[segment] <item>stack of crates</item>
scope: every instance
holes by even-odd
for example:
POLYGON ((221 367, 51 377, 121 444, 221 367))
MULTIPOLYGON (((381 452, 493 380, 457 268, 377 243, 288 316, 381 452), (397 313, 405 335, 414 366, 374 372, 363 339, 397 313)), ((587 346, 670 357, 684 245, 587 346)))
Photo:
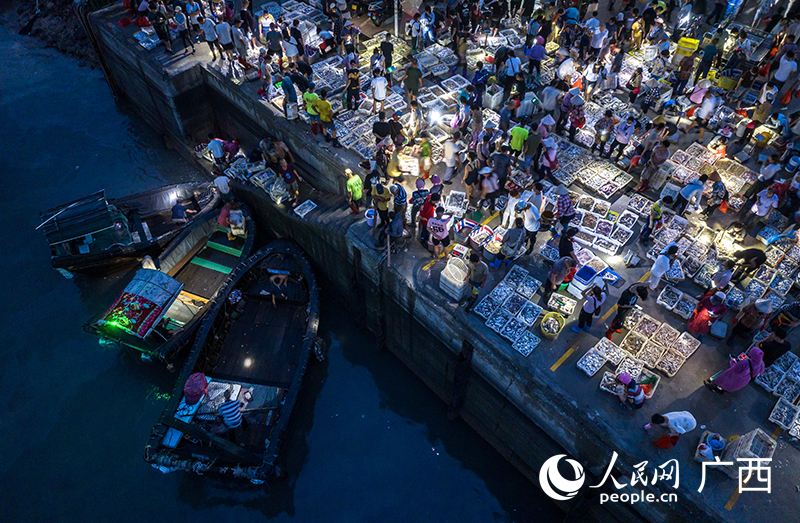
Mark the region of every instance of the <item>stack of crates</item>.
POLYGON ((771 459, 777 446, 777 442, 761 429, 758 428, 729 443, 722 453, 721 461, 733 462, 733 466, 723 466, 719 467, 731 478, 738 478, 738 471, 741 463, 736 459, 741 458, 748 458, 771 459))
POLYGON ((451 257, 441 274, 439 284, 441 290, 450 297, 457 301, 461 300, 464 296, 469 288, 469 284, 466 280, 468 269, 464 261, 458 258, 451 257))

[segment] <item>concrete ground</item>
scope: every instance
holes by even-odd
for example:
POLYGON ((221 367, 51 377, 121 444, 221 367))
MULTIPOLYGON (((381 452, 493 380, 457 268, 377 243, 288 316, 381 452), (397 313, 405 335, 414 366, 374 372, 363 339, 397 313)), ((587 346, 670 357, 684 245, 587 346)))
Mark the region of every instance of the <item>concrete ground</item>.
MULTIPOLYGON (((710 469, 702 495, 710 506, 723 520, 743 523, 767 517, 776 521, 797 521, 796 507, 800 477, 800 454, 795 442, 789 440, 777 426, 766 420, 777 399, 754 383, 735 393, 718 396, 703 387, 703 380, 727 366, 729 353, 737 353, 747 348, 741 339, 731 350, 718 340, 707 335, 701 347, 687 362, 674 378, 662 378, 656 394, 641 411, 627 412, 619 408, 617 399, 598 390, 600 373, 589 379, 574 364, 602 335, 612 316, 611 305, 615 303, 622 289, 646 276, 650 262, 644 256, 647 250, 635 242, 639 234, 636 229, 634 239, 624 248, 638 250, 644 266, 630 268, 616 264, 611 266, 624 279, 611 289, 602 317, 597 319, 589 333, 574 334, 568 329, 576 320, 577 313, 568 320, 567 327, 555 341, 544 340, 528 358, 523 358, 511 348, 507 341, 490 332, 488 336, 496 336, 496 349, 518 359, 523 364, 551 371, 544 374, 554 388, 565 389, 573 394, 574 402, 586 411, 587 424, 593 417, 601 417, 617 429, 617 441, 612 444, 631 450, 650 462, 648 469, 675 457, 680 461, 681 489, 676 491, 680 497, 682 489, 696 490, 700 485, 701 466, 692 459, 701 431, 701 426, 682 438, 675 449, 667 451, 657 449, 648 444, 662 434, 659 428, 646 433, 642 428, 652 413, 685 410, 692 412, 699 424, 728 438, 760 428, 779 440, 772 465, 772 494, 756 492, 737 493, 737 484, 722 473, 710 469)), ((408 251, 392 256, 392 266, 403 273, 419 291, 438 297, 442 304, 453 308, 464 305, 448 304, 448 298, 438 290, 439 275, 444 265, 413 240, 408 251)), ((210 60, 207 45, 198 43, 196 54, 184 56, 181 51, 170 56, 160 47, 149 54, 150 59, 161 63, 169 74, 210 60)), ((362 217, 350 217, 342 200, 326 196, 321 198, 320 212, 340 204, 341 213, 337 220, 352 220, 354 232, 365 235, 370 234, 362 217)), ((643 304, 646 313, 681 330, 685 330, 685 321, 655 305, 655 295, 643 304)), ((530 256, 517 261, 540 280, 545 280, 548 268, 537 256, 530 256)), ((613 198, 611 210, 621 212, 631 196, 632 183, 624 193, 613 198)), ((728 224, 733 217, 717 213, 708 225, 718 229, 728 224)), ((701 288, 685 280, 677 288, 692 295, 700 294, 701 288)), ((504 276, 507 269, 491 270, 487 290, 504 276)), ((686 148, 697 135, 681 136, 677 147, 686 148)), ((259 84, 255 82, 240 85, 254 96, 259 84)), ((537 241, 537 251, 551 235, 542 232, 537 241)), ((498 225, 499 217, 493 216, 486 222, 491 226, 498 225)), ((744 246, 755 245, 754 237, 748 236, 744 246)), ((466 321, 480 322, 480 318, 471 313, 466 321)), ((458 182, 446 190, 463 190, 458 182)), ((798 334, 789 337, 794 346, 798 343, 798 334)), ((733 315, 729 312, 723 320, 729 323, 733 315)), ((133 35, 134 28, 119 28, 133 35)), ((647 195, 655 199, 655 192, 647 195)), ((707 133, 706 142, 712 137, 707 133)))

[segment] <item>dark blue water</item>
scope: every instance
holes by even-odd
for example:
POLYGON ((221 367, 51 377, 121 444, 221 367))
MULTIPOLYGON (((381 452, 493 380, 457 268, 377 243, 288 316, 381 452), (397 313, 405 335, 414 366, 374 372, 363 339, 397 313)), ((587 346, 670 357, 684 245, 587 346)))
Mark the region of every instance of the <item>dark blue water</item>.
POLYGON ((311 365, 283 459, 288 478, 266 487, 231 485, 184 474, 161 475, 141 459, 144 444, 173 387, 175 377, 156 366, 143 364, 124 354, 102 348, 80 327, 88 318, 106 307, 130 275, 67 280, 50 267, 48 244, 36 228, 40 210, 105 188, 110 195, 122 195, 197 177, 197 173, 175 153, 165 150, 159 138, 140 120, 116 106, 100 73, 0 28, 0 163, 2 167, 0 281, 2 285, 0 363, 1 400, 0 475, 4 491, 0 498, 0 512, 4 521, 407 521, 559 521, 561 517, 547 499, 462 421, 447 422, 444 405, 392 355, 377 350, 374 337, 351 326, 351 317, 324 298, 320 334, 331 341, 328 361, 311 365))

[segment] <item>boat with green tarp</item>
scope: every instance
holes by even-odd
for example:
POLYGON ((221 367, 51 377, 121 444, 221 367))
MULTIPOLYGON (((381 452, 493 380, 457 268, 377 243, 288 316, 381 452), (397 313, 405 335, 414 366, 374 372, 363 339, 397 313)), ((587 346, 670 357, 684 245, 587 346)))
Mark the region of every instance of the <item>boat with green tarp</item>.
POLYGON ((133 264, 146 255, 155 256, 184 229, 197 221, 201 221, 218 206, 221 198, 210 182, 193 182, 167 186, 122 198, 114 199, 107 198, 104 189, 87 197, 41 212, 42 223, 36 229, 42 228, 50 244, 52 264, 54 268, 73 272, 107 270, 133 264), (186 220, 173 219, 173 207, 180 202, 187 211, 186 220))
POLYGON ((248 210, 244 208, 229 211, 232 228, 221 227, 218 220, 221 211, 218 209, 191 224, 155 259, 146 259, 145 267, 137 271, 132 280, 111 306, 100 316, 86 323, 83 329, 99 336, 103 344, 116 344, 140 354, 143 359, 164 359, 169 364, 184 346, 190 342, 210 304, 236 268, 251 252, 255 236, 255 226, 248 210))

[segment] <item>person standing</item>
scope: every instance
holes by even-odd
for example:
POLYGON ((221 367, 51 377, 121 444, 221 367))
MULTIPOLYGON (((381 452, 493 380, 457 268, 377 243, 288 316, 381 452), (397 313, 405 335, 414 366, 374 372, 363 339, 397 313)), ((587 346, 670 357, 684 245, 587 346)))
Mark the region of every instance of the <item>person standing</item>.
POLYGON ((647 282, 651 291, 656 291, 662 279, 663 275, 667 273, 677 256, 678 248, 676 245, 671 245, 657 257, 650 270, 650 276, 647 282))
POLYGON ((708 176, 704 174, 685 185, 679 192, 675 206, 675 211, 678 216, 683 216, 688 206, 696 203, 699 205, 700 199, 702 196, 704 188, 704 183, 708 180, 708 176))
POLYGON ((416 230, 416 217, 421 210, 430 193, 425 187, 425 181, 419 178, 416 182, 416 189, 411 196, 411 221, 410 223, 412 230, 416 230))
POLYGON ((647 299, 649 293, 646 284, 642 283, 634 283, 622 292, 617 303, 617 312, 605 334, 606 339, 613 341, 613 334, 620 332, 626 317, 634 307, 640 298, 644 301, 647 299))
POLYGON ((195 54, 194 39, 189 33, 189 22, 187 16, 182 11, 181 6, 176 6, 174 13, 173 20, 177 27, 181 39, 184 46, 184 54, 188 54, 189 46, 191 46, 192 54, 195 54))
POLYGON ((748 352, 746 358, 742 359, 731 358, 729 361, 729 368, 723 371, 714 377, 709 378, 704 381, 704 385, 712 391, 718 394, 737 391, 742 389, 754 379, 765 371, 765 365, 763 359, 764 353, 759 347, 752 347, 748 352))
POLYGON ((557 290, 560 285, 569 274, 571 270, 577 265, 574 259, 568 257, 564 257, 556 261, 550 271, 544 285, 543 296, 542 303, 546 306, 553 292, 557 290))
POLYGON ((393 196, 393 211, 401 217, 404 228, 406 223, 406 214, 408 199, 406 191, 400 183, 395 183, 390 186, 390 191, 393 196))
POLYGON ((380 111, 385 112, 385 101, 387 94, 387 90, 388 80, 383 76, 381 76, 381 71, 377 68, 373 70, 373 78, 371 82, 371 86, 373 98, 373 114, 375 114, 379 103, 380 105, 380 111))
POLYGON ((403 81, 409 104, 410 105, 417 100, 417 95, 418 97, 422 75, 416 58, 412 58, 409 66, 406 71, 403 81))
POLYGON ((243 27, 243 21, 240 19, 236 19, 232 28, 232 36, 238 59, 239 64, 242 65, 245 71, 251 69, 251 65, 247 61, 247 39, 242 29, 243 27))
POLYGON ((714 323, 720 318, 724 316, 728 309, 725 300, 726 296, 724 292, 718 291, 702 298, 693 312, 687 323, 687 330, 692 334, 698 335, 697 337, 701 342, 705 334, 709 333, 714 323))
POLYGON ((788 79, 793 75, 796 75, 798 68, 795 51, 789 51, 779 58, 779 66, 773 77, 772 82, 777 87, 779 94, 788 79))
POLYGON ((516 216, 517 205, 520 201, 520 192, 516 189, 510 189, 509 194, 501 222, 501 226, 506 229, 511 227, 516 216))
POLYGON ((772 304, 770 300, 765 298, 761 298, 752 303, 748 303, 742 307, 732 322, 733 326, 731 333, 726 342, 726 346, 732 346, 736 337, 748 338, 756 331, 761 331, 765 329, 772 311, 772 304))
POLYGON ((617 125, 613 143, 611 145, 605 158, 610 159, 615 149, 619 148, 616 159, 617 163, 621 158, 625 150, 629 143, 634 131, 635 123, 633 116, 628 116, 626 120, 617 125))
POLYGON ((385 70, 385 76, 390 86, 391 84, 391 74, 393 71, 393 66, 392 55, 394 51, 394 47, 391 41, 391 33, 387 32, 385 39, 380 45, 381 52, 384 58, 385 70))
MULTIPOLYGON (((391 196, 388 188, 378 179, 376 183, 373 184, 371 194, 373 205, 380 219, 380 227, 382 228, 389 225, 389 203, 391 196)), ((376 218, 373 223, 375 225, 379 222, 376 218)))
POLYGON ((319 95, 319 99, 314 102, 313 105, 314 109, 319 113, 323 135, 326 141, 331 142, 334 147, 338 148, 342 147, 338 140, 335 125, 333 119, 332 107, 330 103, 327 99, 328 95, 327 89, 322 89, 319 95))
POLYGON ((221 58, 224 52, 219 42, 218 36, 216 32, 216 25, 213 20, 202 17, 199 17, 200 25, 203 31, 206 42, 212 55, 212 60, 216 60, 215 47, 218 51, 221 58))
POLYGON ((575 136, 578 130, 584 127, 586 123, 585 113, 583 108, 584 100, 581 96, 571 99, 572 108, 569 112, 569 119, 570 125, 569 136, 569 140, 574 143, 575 141, 575 136))
POLYGON ((266 33, 265 37, 267 41, 268 56, 270 59, 277 54, 280 72, 283 72, 283 58, 282 35, 276 24, 272 23, 270 26, 270 30, 266 33))
POLYGON ((346 105, 349 110, 355 110, 360 102, 360 98, 359 94, 361 89, 360 74, 359 68, 356 60, 350 60, 349 65, 346 71, 347 82, 345 87, 346 91, 346 105))
POLYGON ((224 397, 225 401, 218 407, 218 415, 221 417, 233 443, 238 444, 243 441, 244 435, 243 419, 242 410, 247 404, 246 394, 241 394, 237 400, 232 399, 232 388, 227 388, 224 393, 224 397))
POLYGON ((579 333, 584 331, 588 332, 591 328, 594 316, 600 314, 600 308, 606 299, 607 295, 600 286, 595 286, 590 289, 586 289, 582 292, 585 300, 579 314, 577 327, 571 327, 572 332, 579 333))
POLYGON ((443 145, 443 161, 446 167, 446 170, 443 182, 446 185, 452 185, 452 179, 456 172, 456 169, 462 167, 463 165, 459 154, 461 133, 459 131, 455 131, 452 135, 449 136, 443 145))
POLYGON ((568 230, 570 221, 575 217, 575 209, 570 198, 568 189, 563 185, 559 185, 556 189, 556 195, 558 195, 558 199, 556 203, 554 217, 562 226, 565 233, 568 230))
POLYGON ((601 158, 605 153, 605 145, 609 140, 611 136, 615 133, 615 122, 612 111, 608 110, 605 113, 604 118, 598 120, 595 124, 595 135, 593 144, 591 148, 591 155, 599 148, 601 158))
POLYGON ((444 206, 437 206, 435 213, 435 217, 429 218, 426 226, 432 240, 434 247, 434 259, 438 259, 444 249, 444 258, 445 262, 449 258, 449 254, 447 248, 450 244, 450 227, 451 217, 445 214, 444 206))
POLYGON ((360 210, 359 207, 363 197, 363 183, 360 177, 352 172, 349 168, 345 170, 345 175, 347 176, 346 187, 348 198, 348 203, 351 209, 351 214, 355 215, 359 214, 360 210))
POLYGON ((705 78, 710 70, 718 52, 717 47, 719 40, 715 38, 704 48, 701 61, 697 68, 694 78, 694 83, 697 84, 700 79, 705 78))
MULTIPOLYGON (((523 203, 521 209, 523 216, 524 224, 528 246, 525 254, 528 255, 533 251, 535 245, 538 232, 541 226, 541 221, 540 208, 532 202, 523 203)), ((536 185, 542 185, 537 183, 536 185)))
POLYGON ((779 201, 773 187, 768 187, 757 194, 756 199, 744 221, 745 228, 749 228, 759 221, 767 222, 774 210, 778 207, 779 201))
POLYGON ((710 193, 708 196, 706 209, 701 214, 706 220, 721 206, 723 202, 727 202, 729 195, 728 191, 724 183, 721 179, 718 173, 715 170, 710 177, 714 182, 710 193))
POLYGON ((200 39, 201 29, 200 24, 201 8, 196 0, 188 0, 185 9, 185 14, 188 16, 192 31, 191 37, 193 42, 200 39))
POLYGON ((224 57, 229 61, 233 61, 234 44, 233 41, 231 26, 226 20, 222 19, 216 24, 215 29, 219 39, 219 43, 224 51, 224 57))
POLYGON ((471 288, 473 300, 478 296, 488 277, 488 267, 481 259, 480 255, 474 252, 472 252, 469 257, 469 262, 467 265, 467 274, 465 278, 468 282, 471 288))
POLYGON ((670 155, 669 148, 670 142, 667 140, 663 140, 653 149, 648 162, 641 176, 641 184, 636 190, 636 192, 643 192, 649 189, 649 178, 653 175, 657 173, 659 168, 666 162, 670 155))

